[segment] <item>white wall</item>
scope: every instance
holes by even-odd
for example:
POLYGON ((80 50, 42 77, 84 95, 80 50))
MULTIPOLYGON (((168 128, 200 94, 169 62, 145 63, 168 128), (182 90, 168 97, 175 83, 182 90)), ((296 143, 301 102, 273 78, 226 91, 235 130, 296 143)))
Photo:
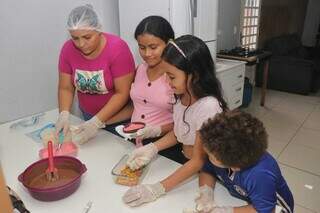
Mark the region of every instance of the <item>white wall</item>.
POLYGON ((89 1, 69 0, 2 0, 0 10, 0 27, 1 31, 0 44, 0 71, 2 75, 0 79, 0 123, 57 107, 57 96, 58 74, 57 67, 59 51, 65 40, 69 38, 65 27, 68 15, 72 8, 85 3, 89 3, 93 5, 101 20, 104 30, 112 33, 119 34, 118 9, 118 0, 93 0, 89 1))
POLYGON ((231 49, 237 46, 239 46, 240 42, 239 30, 240 24, 240 11, 241 1, 239 0, 219 0, 218 23, 217 49, 217 51, 224 49, 231 49), (236 29, 236 31, 233 30, 236 29))
POLYGON ((316 36, 320 22, 320 1, 318 0, 309 0, 308 4, 307 11, 304 24, 304 29, 302 37, 302 43, 306 46, 314 46, 316 41, 316 36))

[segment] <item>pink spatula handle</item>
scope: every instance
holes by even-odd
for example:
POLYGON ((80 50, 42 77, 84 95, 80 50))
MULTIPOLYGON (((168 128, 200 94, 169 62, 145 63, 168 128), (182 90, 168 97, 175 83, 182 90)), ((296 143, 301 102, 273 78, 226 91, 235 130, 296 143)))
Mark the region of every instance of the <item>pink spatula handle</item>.
POLYGON ((49 168, 49 172, 54 172, 54 168, 53 153, 53 148, 52 141, 48 141, 48 153, 49 165, 48 170, 49 168))

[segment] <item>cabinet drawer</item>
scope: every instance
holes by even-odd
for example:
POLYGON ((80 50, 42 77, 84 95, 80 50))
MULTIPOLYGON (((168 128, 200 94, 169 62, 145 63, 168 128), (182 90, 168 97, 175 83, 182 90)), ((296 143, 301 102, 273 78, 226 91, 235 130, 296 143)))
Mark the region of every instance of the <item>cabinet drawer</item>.
POLYGON ((239 83, 230 87, 227 87, 223 88, 223 91, 224 97, 228 103, 230 109, 233 109, 241 105, 242 103, 243 92, 244 86, 244 81, 243 81, 239 83), (239 105, 239 101, 240 99, 240 103, 239 105))
POLYGON ((244 85, 245 69, 245 64, 241 63, 237 66, 233 66, 217 72, 217 78, 220 80, 222 89, 223 95, 225 99, 228 104, 229 109, 232 110, 240 106, 242 103, 244 85))
POLYGON ((233 86, 232 85, 232 90, 230 96, 233 97, 241 97, 242 99, 244 86, 244 81, 243 81, 239 83, 233 86))
POLYGON ((218 79, 222 82, 225 82, 229 85, 227 86, 232 86, 239 83, 239 82, 244 81, 245 70, 241 68, 243 67, 242 66, 237 69, 232 70, 220 73, 217 75, 218 79))
POLYGON ((228 102, 229 106, 228 106, 230 110, 232 110, 242 105, 242 95, 241 97, 239 96, 240 97, 236 97, 230 98, 232 99, 228 102))
POLYGON ((242 98, 244 83, 243 81, 241 82, 240 82, 235 85, 227 87, 224 85, 222 85, 222 89, 223 93, 224 96, 229 98, 237 96, 241 96, 242 98))

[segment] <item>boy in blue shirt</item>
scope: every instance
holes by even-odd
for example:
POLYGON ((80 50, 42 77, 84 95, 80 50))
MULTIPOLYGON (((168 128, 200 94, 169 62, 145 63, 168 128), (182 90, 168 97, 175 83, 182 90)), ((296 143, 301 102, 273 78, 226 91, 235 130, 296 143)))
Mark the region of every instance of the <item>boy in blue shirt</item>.
POLYGON ((223 213, 239 213, 243 212, 248 213, 253 212, 266 213, 277 212, 292 213, 294 206, 293 196, 287 184, 282 175, 279 167, 275 159, 266 151, 267 147, 267 134, 262 122, 247 113, 235 111, 221 113, 217 115, 202 126, 200 133, 204 148, 209 157, 203 168, 199 177, 199 195, 196 200, 196 209, 200 212, 223 213), (213 190, 215 185, 216 180, 220 181, 228 190, 231 195, 247 201, 249 205, 238 207, 219 207, 214 204, 213 190))

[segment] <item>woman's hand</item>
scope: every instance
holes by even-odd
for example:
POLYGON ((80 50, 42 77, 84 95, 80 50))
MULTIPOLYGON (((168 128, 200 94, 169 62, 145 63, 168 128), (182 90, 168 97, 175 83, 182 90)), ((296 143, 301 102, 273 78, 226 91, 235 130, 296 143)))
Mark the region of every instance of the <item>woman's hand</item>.
POLYGON ((67 134, 69 130, 70 125, 69 121, 70 113, 67 111, 64 111, 60 112, 58 119, 55 125, 56 131, 56 135, 59 135, 60 131, 63 131, 63 134, 66 135, 67 135, 67 134))
POLYGON ((115 129, 119 135, 120 135, 127 140, 130 139, 134 139, 138 137, 143 140, 144 139, 148 138, 152 138, 159 137, 161 134, 161 127, 159 126, 148 126, 148 125, 141 129, 136 132, 132 133, 124 133, 123 131, 124 125, 120 125, 116 127, 115 128, 115 129))
POLYGON ((83 144, 85 143, 90 139, 96 136, 98 132, 99 129, 105 127, 105 124, 96 116, 94 116, 94 117, 87 121, 75 127, 76 130, 74 131, 75 137, 75 142, 76 140, 79 144, 83 144))
POLYGON ((155 138, 160 136, 162 132, 160 126, 152 126, 148 125, 144 127, 144 128, 137 131, 137 136, 138 136, 142 139, 151 138, 155 138))

